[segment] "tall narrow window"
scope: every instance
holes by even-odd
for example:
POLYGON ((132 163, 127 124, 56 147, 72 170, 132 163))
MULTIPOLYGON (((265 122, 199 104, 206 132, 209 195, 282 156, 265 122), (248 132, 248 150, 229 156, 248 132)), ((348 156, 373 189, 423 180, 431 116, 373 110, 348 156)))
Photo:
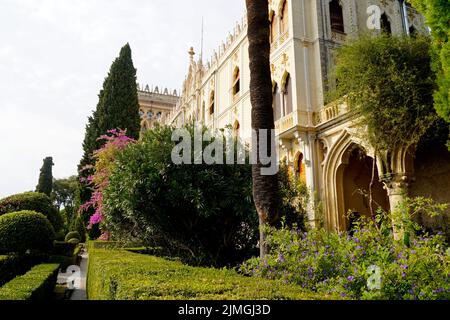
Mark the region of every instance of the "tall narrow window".
POLYGON ((286 116, 292 113, 293 111, 292 92, 292 83, 290 75, 288 75, 285 81, 284 92, 284 116, 286 116))
POLYGON ((215 94, 213 90, 210 95, 209 113, 211 115, 213 115, 215 112, 215 94))
POLYGON ((233 95, 237 95, 240 91, 240 72, 239 68, 236 68, 233 75, 233 95))
POLYGON ((206 108, 205 101, 203 101, 202 106, 202 113, 201 118, 202 116, 202 120, 203 124, 205 122, 206 108))
POLYGON ((391 24, 387 15, 385 14, 387 13, 383 13, 381 17, 381 30, 386 33, 391 34, 392 32, 391 28, 391 24))
POLYGON ((344 22, 343 10, 341 5, 340 4, 339 0, 332 0, 329 6, 330 10, 331 28, 332 32, 343 33, 345 33, 344 22))
POLYGON ((240 124, 237 120, 234 126, 234 136, 238 138, 240 137, 240 124))
POLYGON ((277 121, 281 119, 281 96, 279 87, 276 83, 273 92, 273 102, 274 116, 274 120, 277 121))
POLYGON ((274 43, 277 39, 278 33, 278 29, 277 24, 278 20, 274 13, 272 16, 271 25, 270 39, 271 43, 274 43))
POLYGON ((280 33, 282 34, 286 33, 289 29, 289 18, 288 9, 288 5, 287 1, 284 1, 283 6, 281 12, 281 28, 280 33))

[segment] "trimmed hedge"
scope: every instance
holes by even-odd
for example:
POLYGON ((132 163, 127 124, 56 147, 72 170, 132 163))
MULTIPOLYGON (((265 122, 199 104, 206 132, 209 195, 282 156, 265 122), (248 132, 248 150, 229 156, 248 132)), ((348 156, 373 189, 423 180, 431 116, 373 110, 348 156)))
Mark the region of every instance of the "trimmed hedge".
POLYGON ((17 277, 0 288, 0 300, 24 300, 45 301, 50 299, 53 293, 56 283, 59 268, 59 264, 42 264, 37 266, 36 266, 24 275, 17 277))
POLYGON ((152 256, 137 254, 118 249, 111 250, 103 249, 95 249, 91 242, 89 246, 88 291, 89 300, 259 300, 263 299, 276 300, 308 300, 331 299, 332 297, 311 293, 304 290, 299 286, 285 284, 279 281, 264 280, 242 276, 233 270, 204 268, 197 268, 185 265, 179 262, 170 261, 152 256))
POLYGON ((71 231, 73 232, 69 232, 65 237, 65 241, 68 242, 73 239, 76 239, 80 241, 81 239, 81 235, 76 231, 71 231))
POLYGON ((27 254, 21 255, 0 256, 0 287, 6 283, 13 279, 17 276, 25 273, 30 270, 33 266, 43 261, 44 257, 39 255, 32 255, 27 254))
POLYGON ((54 255, 65 256, 69 257, 73 256, 76 248, 77 248, 77 244, 74 244, 66 242, 55 241, 54 243, 54 247, 52 252, 54 255))
POLYGON ((17 253, 24 253, 29 250, 33 252, 50 252, 53 247, 53 243, 55 239, 54 229, 48 220, 43 214, 30 211, 21 211, 0 216, 0 254, 17 253))
POLYGON ((21 211, 34 211, 42 214, 48 218, 54 229, 57 234, 62 228, 64 224, 62 217, 57 210, 53 205, 51 199, 46 195, 41 193, 31 192, 24 193, 15 195, 0 200, 0 216, 4 214, 21 211))

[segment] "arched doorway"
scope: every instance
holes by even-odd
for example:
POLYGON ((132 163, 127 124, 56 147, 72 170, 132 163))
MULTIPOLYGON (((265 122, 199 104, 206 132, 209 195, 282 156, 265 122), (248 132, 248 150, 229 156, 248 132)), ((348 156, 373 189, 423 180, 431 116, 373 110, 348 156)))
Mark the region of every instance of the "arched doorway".
POLYGON ((299 179, 304 182, 306 182, 306 170, 303 153, 300 153, 300 152, 295 156, 294 169, 295 175, 297 179, 299 179))
POLYGON ((347 218, 343 220, 346 222, 345 229, 351 230, 356 219, 363 216, 370 217, 372 213, 370 202, 370 190, 372 190, 372 209, 374 213, 380 208, 386 211, 389 211, 389 200, 387 192, 380 181, 377 167, 373 168, 373 158, 368 156, 364 150, 357 145, 352 145, 345 152, 342 165, 338 168, 337 183, 342 187, 337 189, 342 195, 338 198, 343 202, 340 206, 345 209, 343 213, 347 218), (373 184, 371 189, 372 176, 373 174, 373 184))

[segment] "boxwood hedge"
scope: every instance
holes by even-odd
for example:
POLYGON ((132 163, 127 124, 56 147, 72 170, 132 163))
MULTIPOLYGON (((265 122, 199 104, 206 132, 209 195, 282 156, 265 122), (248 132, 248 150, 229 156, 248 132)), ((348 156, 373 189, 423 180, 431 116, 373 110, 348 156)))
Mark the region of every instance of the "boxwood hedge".
POLYGON ((0 288, 0 300, 23 300, 46 301, 50 299, 56 284, 57 277, 59 269, 59 264, 42 264, 37 266, 36 266, 24 275, 17 277, 0 288))
POLYGON ((278 281, 264 280, 242 276, 233 270, 227 269, 198 268, 185 265, 179 262, 170 261, 152 256, 133 253, 118 249, 94 249, 93 245, 89 245, 88 294, 90 300, 262 300, 266 299, 273 300, 297 300, 330 299, 331 297, 316 294, 303 290, 300 286, 288 285, 278 281))
POLYGON ((62 218, 58 211, 53 205, 51 199, 47 195, 40 193, 30 192, 14 195, 0 200, 0 216, 9 213, 21 211, 34 211, 42 214, 48 218, 52 225, 57 234, 62 228, 64 223, 62 218))
POLYGON ((42 255, 35 255, 26 254, 22 255, 10 255, 0 256, 0 287, 17 276, 25 273, 30 270, 33 266, 42 262, 44 258, 42 255))
POLYGON ((30 211, 21 211, 0 216, 0 254, 18 253, 23 254, 29 250, 32 252, 49 252, 53 247, 53 243, 55 239, 55 233, 53 228, 49 221, 43 214, 30 211))

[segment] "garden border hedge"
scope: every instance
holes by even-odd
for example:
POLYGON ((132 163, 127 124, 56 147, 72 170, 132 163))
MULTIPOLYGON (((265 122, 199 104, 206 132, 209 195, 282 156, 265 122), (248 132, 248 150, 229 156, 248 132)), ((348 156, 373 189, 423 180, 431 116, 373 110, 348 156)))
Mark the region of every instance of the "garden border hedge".
POLYGON ((36 266, 24 275, 17 277, 0 288, 0 300, 23 300, 44 301, 48 301, 51 296, 56 285, 57 277, 60 266, 59 264, 41 264, 36 266))

